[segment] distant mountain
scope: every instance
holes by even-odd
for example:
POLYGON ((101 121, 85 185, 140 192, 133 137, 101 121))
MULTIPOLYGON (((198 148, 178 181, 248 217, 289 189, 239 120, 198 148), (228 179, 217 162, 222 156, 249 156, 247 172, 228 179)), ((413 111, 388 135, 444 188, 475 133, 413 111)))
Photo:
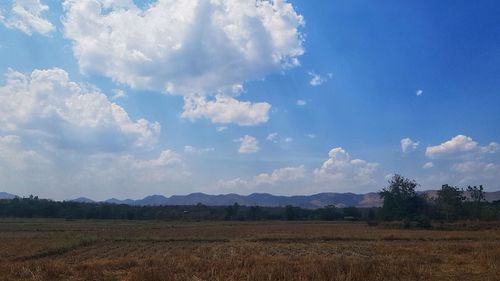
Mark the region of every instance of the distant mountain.
POLYGON ((321 193, 313 195, 303 196, 280 196, 264 193, 255 193, 245 196, 236 194, 210 195, 202 193, 194 193, 182 196, 178 195, 167 197, 160 195, 154 195, 145 197, 144 199, 136 200, 127 199, 127 200, 110 199, 103 202, 114 204, 143 205, 195 205, 199 203, 210 206, 225 206, 237 203, 241 205, 254 206, 254 205, 270 207, 277 207, 291 205, 306 208, 319 208, 331 205, 339 207, 355 206, 360 207, 368 207, 381 206, 382 202, 376 193, 361 194, 347 193, 321 193))
MULTIPOLYGON (((378 193, 355 194, 353 193, 320 193, 312 195, 288 196, 279 196, 266 193, 254 193, 246 196, 235 194, 210 195, 202 193, 193 193, 186 195, 175 195, 170 197, 166 197, 161 195, 151 195, 139 200, 133 200, 129 199, 125 200, 111 199, 105 201, 106 203, 136 205, 146 206, 165 205, 195 205, 199 203, 209 206, 225 206, 237 203, 241 205, 252 206, 281 207, 280 206, 291 205, 311 209, 324 207, 329 205, 333 205, 337 207, 347 207, 351 206, 358 207, 378 207, 382 206, 383 202, 380 198, 378 193)), ((495 192, 485 192, 486 201, 500 200, 500 191, 495 192)), ((421 193, 428 194, 431 198, 437 195, 437 191, 433 190, 419 192, 421 193)))
POLYGON ((495 191, 497 192, 486 192, 485 195, 485 199, 490 202, 500 200, 500 191, 495 191))
POLYGON ((120 204, 135 205, 135 200, 129 199, 124 200, 120 200, 115 198, 110 198, 112 199, 105 200, 104 203, 115 204, 120 204))
MULTIPOLYGON (((312 195, 286 196, 281 196, 264 193, 255 193, 248 195, 228 194, 214 195, 210 195, 202 193, 194 193, 187 195, 174 195, 170 197, 166 197, 162 195, 152 195, 138 200, 128 199, 122 200, 113 198, 100 202, 102 203, 147 206, 172 205, 195 205, 199 203, 209 206, 225 206, 237 203, 241 205, 252 206, 279 207, 289 205, 311 209, 324 207, 329 205, 333 205, 337 207, 347 207, 351 206, 358 207, 378 207, 382 206, 383 202, 377 193, 356 194, 352 193, 320 193, 312 195)), ((500 191, 494 192, 485 192, 486 201, 490 201, 500 200, 500 191)), ((70 201, 84 203, 99 203, 91 199, 84 197, 80 197, 70 201)), ((434 198, 438 195, 436 190, 420 191, 419 194, 426 194, 430 198, 434 198)), ((0 199, 13 199, 15 195, 3 192, 0 192, 0 199)))
POLYGON ((0 192, 0 199, 12 199, 16 197, 17 196, 9 193, 4 192, 0 192))
POLYGON ((84 203, 95 203, 95 201, 86 197, 80 197, 75 199, 69 200, 73 202, 84 203))

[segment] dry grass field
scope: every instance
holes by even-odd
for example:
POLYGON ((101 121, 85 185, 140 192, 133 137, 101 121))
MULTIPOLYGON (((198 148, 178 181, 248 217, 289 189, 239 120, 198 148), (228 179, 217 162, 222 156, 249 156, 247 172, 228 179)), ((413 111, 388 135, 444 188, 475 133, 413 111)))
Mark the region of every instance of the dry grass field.
POLYGON ((75 221, 36 219, 1 219, 0 224, 0 280, 128 280, 139 281, 162 280, 252 280, 256 281, 273 280, 493 280, 500 280, 500 225, 491 224, 478 228, 460 225, 454 230, 412 230, 394 229, 380 226, 370 227, 363 223, 287 222, 190 222, 112 221, 75 221))

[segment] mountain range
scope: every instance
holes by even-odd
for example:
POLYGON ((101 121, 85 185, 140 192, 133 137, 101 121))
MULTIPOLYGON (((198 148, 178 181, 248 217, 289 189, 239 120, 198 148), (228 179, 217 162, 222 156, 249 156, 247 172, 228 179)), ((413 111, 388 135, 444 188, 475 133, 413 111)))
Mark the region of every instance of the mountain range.
MULTIPOLYGON (((193 193, 186 195, 175 195, 170 197, 166 197, 161 195, 153 195, 137 200, 128 199, 122 200, 114 198, 103 201, 104 203, 135 205, 195 205, 199 203, 210 206, 223 206, 230 205, 237 203, 241 205, 252 206, 256 205, 270 207, 276 207, 290 205, 306 208, 318 208, 330 205, 334 205, 338 207, 356 206, 357 207, 366 207, 381 206, 382 202, 377 193, 358 194, 350 193, 321 193, 312 195, 290 196, 280 196, 264 193, 255 193, 248 195, 228 194, 214 195, 210 195, 202 193, 193 193)), ((86 203, 95 202, 88 198, 81 197, 70 201, 86 203)))
MULTIPOLYGON (((202 193, 194 193, 186 195, 175 195, 170 197, 166 197, 162 195, 152 195, 138 200, 128 199, 122 200, 113 198, 103 201, 97 201, 84 197, 77 198, 69 201, 84 203, 99 203, 122 204, 142 206, 175 205, 195 205, 199 203, 210 206, 225 206, 237 203, 241 205, 252 206, 256 205, 270 207, 276 207, 290 205, 311 209, 324 207, 330 205, 334 205, 337 207, 346 207, 350 206, 359 207, 377 207, 381 206, 383 202, 377 193, 356 194, 352 193, 320 193, 312 195, 288 196, 281 196, 264 193, 255 193, 248 195, 228 194, 214 195, 210 195, 202 193)), ((495 192, 485 192, 486 200, 489 201, 500 200, 500 191, 495 192)), ((13 199, 15 195, 3 192, 0 192, 0 199, 13 199)), ((433 190, 419 192, 427 195, 432 198, 437 196, 437 191, 433 190)))

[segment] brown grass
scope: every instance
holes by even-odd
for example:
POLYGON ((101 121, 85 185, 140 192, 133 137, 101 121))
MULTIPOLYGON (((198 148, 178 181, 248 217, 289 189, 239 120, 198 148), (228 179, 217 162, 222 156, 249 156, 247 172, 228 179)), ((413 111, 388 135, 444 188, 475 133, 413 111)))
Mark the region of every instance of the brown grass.
POLYGON ((0 280, 128 280, 132 281, 175 280, 284 280, 480 280, 500 280, 500 224, 491 224, 479 227, 467 223, 446 227, 450 230, 406 230, 383 227, 369 227, 361 223, 279 222, 258 222, 248 223, 220 222, 206 223, 110 221, 19 220, 0 220, 0 280))

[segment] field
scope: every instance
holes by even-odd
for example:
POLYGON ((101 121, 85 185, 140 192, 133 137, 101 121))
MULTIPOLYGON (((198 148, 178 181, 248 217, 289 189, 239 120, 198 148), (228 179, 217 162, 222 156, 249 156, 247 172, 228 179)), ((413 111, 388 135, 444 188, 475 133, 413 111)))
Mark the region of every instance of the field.
POLYGON ((469 280, 500 280, 500 225, 471 225, 457 224, 453 230, 406 230, 381 226, 368 226, 363 223, 299 222, 170 222, 136 221, 77 221, 34 219, 1 219, 0 224, 0 280, 131 280, 138 281, 161 280, 256 280, 469 280))

